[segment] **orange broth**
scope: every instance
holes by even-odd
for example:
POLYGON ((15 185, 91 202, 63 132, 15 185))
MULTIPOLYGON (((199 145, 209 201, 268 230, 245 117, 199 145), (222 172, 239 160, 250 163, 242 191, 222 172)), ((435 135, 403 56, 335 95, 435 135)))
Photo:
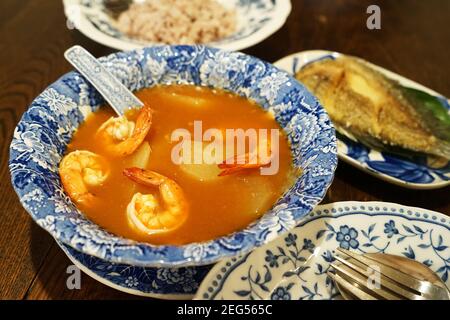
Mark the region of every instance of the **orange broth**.
POLYGON ((177 182, 183 190, 189 205, 189 214, 185 223, 176 230, 161 234, 147 235, 137 232, 128 225, 126 211, 127 206, 135 192, 158 194, 158 188, 150 188, 137 185, 122 174, 123 169, 130 166, 131 156, 121 159, 111 157, 102 150, 101 141, 95 141, 95 134, 100 125, 114 115, 112 109, 106 106, 91 114, 76 132, 68 148, 68 152, 76 150, 87 150, 103 156, 110 162, 111 174, 102 186, 96 188, 91 192, 100 200, 90 207, 79 205, 80 210, 91 220, 113 233, 130 239, 157 244, 171 244, 176 245, 209 240, 243 229, 271 208, 292 183, 295 177, 289 145, 285 135, 272 115, 252 101, 224 91, 186 85, 174 85, 172 86, 160 86, 141 90, 135 93, 145 104, 149 104, 154 111, 151 129, 146 138, 152 149, 149 162, 146 168, 167 176, 177 182), (171 161, 171 152, 176 143, 169 140, 174 129, 183 128, 191 131, 195 120, 202 120, 203 132, 209 128, 251 128, 280 129, 279 154, 279 169, 276 175, 261 175, 257 168, 207 181, 200 181, 187 174, 171 161))

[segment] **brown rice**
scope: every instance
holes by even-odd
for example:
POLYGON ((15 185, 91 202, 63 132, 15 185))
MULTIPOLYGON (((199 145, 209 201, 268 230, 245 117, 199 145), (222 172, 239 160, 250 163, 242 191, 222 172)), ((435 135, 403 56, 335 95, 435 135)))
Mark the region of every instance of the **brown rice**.
POLYGON ((122 13, 117 20, 117 26, 120 31, 133 38, 143 41, 148 42, 172 44, 192 44, 213 42, 230 35, 236 30, 236 14, 234 10, 229 10, 225 8, 215 0, 148 0, 143 3, 133 3, 128 10, 122 13))

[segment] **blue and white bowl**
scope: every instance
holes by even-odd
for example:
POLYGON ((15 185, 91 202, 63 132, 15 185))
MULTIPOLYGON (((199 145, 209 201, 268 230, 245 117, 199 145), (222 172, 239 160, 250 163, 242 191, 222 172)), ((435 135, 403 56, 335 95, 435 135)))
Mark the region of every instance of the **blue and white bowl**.
MULTIPOLYGON (((284 24, 291 11, 291 4, 290 0, 218 0, 224 7, 235 10, 237 15, 237 29, 235 33, 223 39, 206 44, 209 46, 227 50, 240 50, 256 44, 262 41, 280 29, 284 24)), ((86 36, 95 41, 102 44, 120 50, 131 50, 140 48, 151 45, 151 43, 144 43, 138 40, 133 39, 122 33, 116 28, 113 20, 105 11, 103 0, 63 0, 65 12, 68 19, 68 27, 77 29, 86 36)), ((140 0, 133 0, 137 2, 140 0)))
POLYGON ((58 173, 58 165, 74 132, 89 113, 97 110, 104 102, 95 89, 76 72, 70 72, 51 85, 35 99, 17 126, 11 145, 9 166, 13 184, 22 204, 36 222, 60 242, 88 255, 107 261, 145 267, 179 267, 211 264, 223 258, 247 252, 274 239, 280 234, 290 230, 322 200, 332 180, 337 163, 335 132, 325 111, 315 98, 299 83, 286 73, 263 61, 241 53, 228 52, 201 46, 160 46, 129 52, 119 52, 100 59, 104 66, 132 91, 161 84, 187 83, 225 89, 256 101, 264 108, 274 113, 276 119, 285 131, 290 142, 294 165, 303 168, 303 174, 276 204, 264 216, 241 231, 209 241, 178 246, 159 246, 133 241, 111 234, 86 218, 65 194, 58 173))

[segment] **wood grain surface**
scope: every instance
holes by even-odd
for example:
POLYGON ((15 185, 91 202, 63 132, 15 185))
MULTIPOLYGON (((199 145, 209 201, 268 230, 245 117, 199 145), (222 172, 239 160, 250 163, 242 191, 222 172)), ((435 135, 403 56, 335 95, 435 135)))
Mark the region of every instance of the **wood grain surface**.
MULTIPOLYGON (((114 51, 88 39, 75 30, 68 30, 61 0, 0 0, 0 271, 0 299, 137 299, 132 296, 110 289, 83 274, 81 290, 68 290, 66 286, 66 269, 70 262, 48 234, 35 224, 21 206, 11 185, 8 167, 9 146, 14 128, 21 116, 33 99, 49 85, 71 69, 63 57, 63 52, 72 45, 81 44, 98 57, 114 51)), ((271 37, 244 52, 271 62, 298 51, 317 49, 334 50, 359 56, 430 87, 446 96, 450 96, 450 29, 448 25, 450 14, 450 0, 389 0, 383 1, 367 0, 292 0, 293 8, 286 24, 271 37), (366 9, 371 4, 379 4, 382 12, 382 29, 370 31, 366 27, 366 9)), ((386 201, 432 209, 450 215, 450 188, 431 191, 412 191, 384 183, 340 161, 333 184, 323 203, 348 200, 366 201, 373 200, 386 201)))

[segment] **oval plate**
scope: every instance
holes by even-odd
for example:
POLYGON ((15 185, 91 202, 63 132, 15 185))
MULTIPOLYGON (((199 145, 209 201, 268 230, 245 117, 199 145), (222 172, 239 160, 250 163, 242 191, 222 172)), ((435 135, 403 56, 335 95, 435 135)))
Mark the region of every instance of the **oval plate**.
POLYGON ((351 250, 357 253, 380 252, 398 255, 413 259, 427 265, 441 277, 449 288, 450 284, 449 274, 450 270, 450 219, 442 214, 423 209, 403 206, 397 204, 378 202, 341 202, 319 206, 300 224, 293 230, 269 244, 243 256, 222 261, 215 265, 205 279, 196 295, 196 299, 262 299, 307 300, 339 299, 340 297, 333 283, 326 274, 337 247, 351 250))
MULTIPOLYGON (((283 26, 291 11, 291 4, 290 0, 235 0, 231 1, 219 0, 225 7, 236 9, 238 18, 238 31, 226 38, 219 41, 205 44, 206 45, 227 50, 240 50, 256 44, 264 40, 283 26)), ((126 51, 141 48, 146 46, 155 45, 155 43, 141 42, 135 39, 130 38, 116 29, 111 18, 104 11, 103 1, 94 0, 63 0, 65 13, 68 19, 68 27, 76 28, 86 36, 91 39, 97 42, 115 49, 126 51)))
MULTIPOLYGON (((439 169, 435 169, 431 168, 426 165, 426 157, 417 157, 415 162, 393 155, 371 149, 362 144, 338 136, 338 154, 339 158, 361 170, 388 182, 404 187, 414 189, 432 189, 441 188, 450 185, 450 164, 443 168, 439 169)), ((288 72, 294 76, 303 66, 314 61, 330 58, 332 59, 337 57, 342 54, 336 52, 317 50, 305 51, 288 56, 276 62, 275 66, 288 72)), ((450 111, 450 106, 447 99, 434 91, 419 84, 373 64, 369 65, 390 78, 398 81, 403 85, 418 89, 438 97, 446 106, 450 111)))

